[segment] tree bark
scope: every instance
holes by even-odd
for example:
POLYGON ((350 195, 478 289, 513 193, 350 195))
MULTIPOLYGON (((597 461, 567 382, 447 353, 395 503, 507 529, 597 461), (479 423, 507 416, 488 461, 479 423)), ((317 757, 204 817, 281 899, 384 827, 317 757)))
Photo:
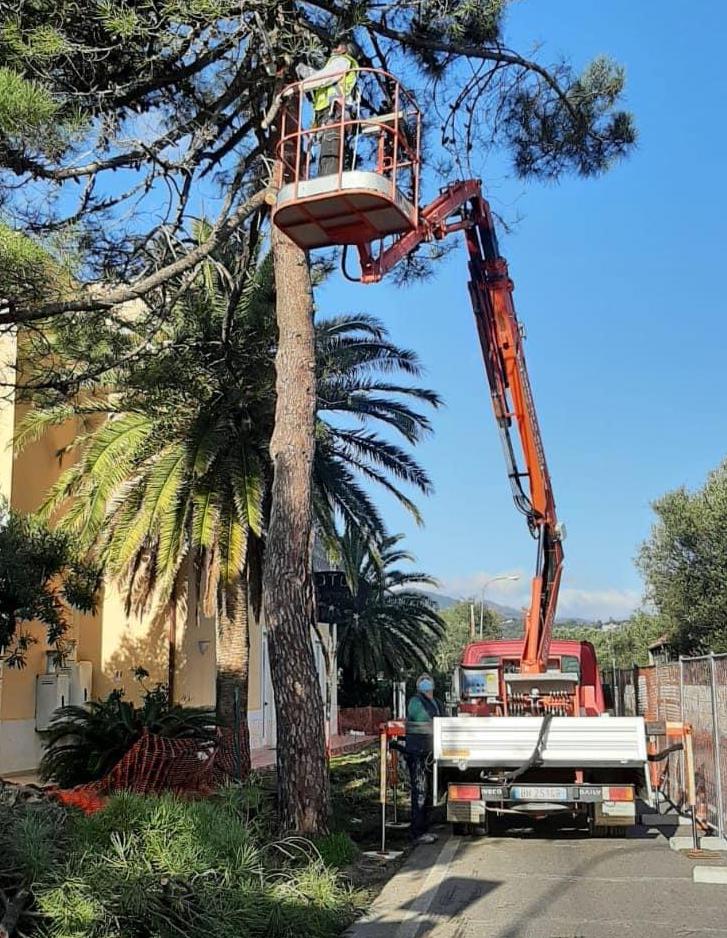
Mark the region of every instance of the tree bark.
POLYGON ((248 719, 249 649, 248 600, 247 584, 243 575, 226 588, 224 602, 220 610, 217 643, 217 715, 224 728, 231 730, 233 776, 238 780, 243 780, 249 775, 251 768, 251 758, 248 719))
POLYGON ((322 697, 314 660, 311 633, 314 613, 312 563, 312 517, 311 484, 315 437, 316 394, 312 291, 307 256, 273 225, 272 239, 277 297, 276 309, 279 335, 276 363, 276 401, 275 424, 270 447, 273 470, 271 513, 264 560, 263 597, 266 623, 269 633, 271 667, 277 718, 277 760, 279 815, 282 828, 313 834, 327 830, 329 799, 329 786, 325 752, 322 697))

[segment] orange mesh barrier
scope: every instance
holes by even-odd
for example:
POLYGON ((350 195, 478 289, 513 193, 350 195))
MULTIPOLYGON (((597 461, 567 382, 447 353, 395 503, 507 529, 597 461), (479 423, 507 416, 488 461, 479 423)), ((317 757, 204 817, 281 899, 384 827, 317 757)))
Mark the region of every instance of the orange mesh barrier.
POLYGON ((141 737, 98 784, 98 790, 105 794, 123 790, 140 793, 147 793, 167 791, 192 791, 207 790, 212 787, 212 773, 216 751, 215 745, 204 745, 197 740, 164 738, 144 731, 141 737))
POLYGON ((90 814, 102 808, 108 795, 122 790, 143 794, 167 792, 199 794, 207 794, 230 778, 243 780, 249 772, 250 760, 249 743, 246 734, 241 734, 239 747, 235 746, 232 730, 221 730, 215 742, 205 743, 191 739, 169 739, 152 734, 145 730, 142 735, 106 775, 98 781, 67 790, 53 789, 48 793, 64 805, 76 807, 90 814))
POLYGON ((97 790, 97 782, 67 790, 52 788, 47 790, 48 796, 64 806, 78 808, 86 814, 92 814, 102 809, 105 805, 107 799, 99 794, 97 790))
POLYGON ((240 741, 237 747, 235 746, 234 731, 229 729, 222 729, 219 733, 218 743, 213 770, 213 778, 216 784, 224 784, 228 779, 239 780, 244 780, 250 770, 250 758, 249 737, 245 734, 240 734, 240 741))

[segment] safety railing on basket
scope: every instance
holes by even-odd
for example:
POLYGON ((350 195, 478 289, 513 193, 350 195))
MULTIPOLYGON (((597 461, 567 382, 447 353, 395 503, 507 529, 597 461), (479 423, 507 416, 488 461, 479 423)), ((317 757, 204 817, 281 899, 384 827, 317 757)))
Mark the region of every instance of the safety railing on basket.
POLYGON ((295 186, 294 197, 298 197, 300 184, 328 176, 337 177, 337 188, 341 187, 344 173, 357 170, 373 172, 387 181, 392 198, 403 196, 416 208, 419 202, 419 181, 421 130, 421 115, 413 97, 394 77, 380 69, 354 68, 327 77, 329 91, 324 108, 316 107, 320 102, 315 93, 320 90, 320 79, 310 78, 291 84, 282 91, 281 126, 278 148, 278 187, 289 184, 295 186), (354 86, 347 85, 345 77, 355 75, 354 86))

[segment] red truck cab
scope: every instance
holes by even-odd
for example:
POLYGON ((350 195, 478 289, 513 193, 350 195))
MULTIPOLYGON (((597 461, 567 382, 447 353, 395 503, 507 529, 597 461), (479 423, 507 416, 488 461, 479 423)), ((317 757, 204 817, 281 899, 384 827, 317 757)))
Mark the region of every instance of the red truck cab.
POLYGON ((459 712, 482 716, 513 715, 550 712, 559 716, 598 716, 606 711, 594 646, 590 643, 571 640, 553 640, 550 648, 546 675, 521 675, 522 640, 476 640, 465 647, 460 667, 455 677, 455 696, 459 701, 459 712))

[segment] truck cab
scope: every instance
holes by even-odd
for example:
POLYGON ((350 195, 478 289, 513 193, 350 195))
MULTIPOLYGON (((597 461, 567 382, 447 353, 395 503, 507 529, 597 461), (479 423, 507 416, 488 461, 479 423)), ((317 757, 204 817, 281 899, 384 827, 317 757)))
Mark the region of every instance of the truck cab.
POLYGON ((453 696, 458 713, 479 716, 519 716, 551 713, 555 716, 598 716, 606 711, 594 647, 591 643, 571 640, 555 640, 551 642, 547 671, 541 674, 524 673, 521 668, 522 641, 485 640, 472 642, 465 647, 460 665, 453 674, 453 696))

